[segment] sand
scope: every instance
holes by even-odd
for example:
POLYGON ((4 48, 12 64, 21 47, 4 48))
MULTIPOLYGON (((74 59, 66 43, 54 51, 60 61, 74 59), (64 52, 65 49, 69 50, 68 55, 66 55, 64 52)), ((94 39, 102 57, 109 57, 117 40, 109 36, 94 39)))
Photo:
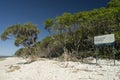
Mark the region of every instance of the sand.
POLYGON ((96 66, 95 63, 95 58, 92 62, 91 60, 91 64, 89 64, 77 62, 68 61, 68 65, 65 69, 65 62, 61 62, 53 60, 45 59, 41 59, 37 61, 33 62, 29 64, 23 64, 27 61, 21 58, 14 57, 12 58, 8 58, 3 61, 0 61, 0 80, 120 80, 120 61, 116 61, 116 66, 113 66, 113 61, 105 60, 100 60, 98 61, 99 65, 96 66))

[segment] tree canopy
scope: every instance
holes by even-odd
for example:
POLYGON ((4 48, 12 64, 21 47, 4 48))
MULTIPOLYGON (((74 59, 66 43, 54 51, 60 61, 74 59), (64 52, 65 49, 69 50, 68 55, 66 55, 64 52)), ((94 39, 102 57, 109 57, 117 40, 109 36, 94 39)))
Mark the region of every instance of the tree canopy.
POLYGON ((25 23, 24 25, 18 24, 13 25, 8 27, 1 35, 1 39, 4 40, 6 40, 10 38, 11 36, 11 38, 15 38, 15 43, 14 41, 15 46, 23 45, 25 47, 29 47, 34 44, 35 41, 36 43, 37 36, 39 32, 39 30, 35 24, 29 23, 25 23))
MULTIPOLYGON (((47 22, 49 20, 53 20, 51 21, 52 25, 51 24, 49 30, 53 33, 52 36, 53 37, 54 35, 54 40, 60 42, 66 48, 71 52, 76 51, 77 53, 77 55, 82 56, 81 52, 86 52, 94 51, 94 45, 93 40, 94 42, 94 36, 107 34, 111 34, 114 33, 116 38, 116 47, 118 51, 118 55, 119 54, 119 50, 120 46, 118 46, 118 45, 120 41, 120 8, 120 0, 112 0, 108 3, 107 7, 103 7, 101 8, 88 11, 84 11, 71 14, 71 13, 66 12, 59 16, 57 16, 54 18, 50 18, 45 21, 46 25, 50 25, 47 22)), ((105 54, 106 53, 110 51, 104 51, 101 52, 105 54)), ((90 52, 93 53, 95 52, 90 52)))

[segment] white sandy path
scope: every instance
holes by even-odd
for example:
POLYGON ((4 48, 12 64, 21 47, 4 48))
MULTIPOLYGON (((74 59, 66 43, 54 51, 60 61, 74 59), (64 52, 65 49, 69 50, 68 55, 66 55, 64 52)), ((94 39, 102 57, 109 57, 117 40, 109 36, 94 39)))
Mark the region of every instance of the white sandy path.
MULTIPOLYGON (((93 65, 87 64, 83 64, 79 62, 69 62, 69 64, 67 68, 64 68, 64 62, 60 62, 52 60, 50 60, 46 59, 34 62, 30 64, 19 64, 17 63, 21 63, 25 61, 19 58, 7 58, 6 60, 2 61, 0 61, 0 80, 120 80, 120 62, 115 62, 119 65, 117 66, 108 66, 103 64, 100 66, 93 65), (13 72, 7 72, 8 68, 11 65, 17 65, 21 67, 20 69, 13 72)), ((102 63, 105 63, 105 61, 103 60, 99 61, 102 63)), ((95 62, 94 60, 93 62, 95 62)))

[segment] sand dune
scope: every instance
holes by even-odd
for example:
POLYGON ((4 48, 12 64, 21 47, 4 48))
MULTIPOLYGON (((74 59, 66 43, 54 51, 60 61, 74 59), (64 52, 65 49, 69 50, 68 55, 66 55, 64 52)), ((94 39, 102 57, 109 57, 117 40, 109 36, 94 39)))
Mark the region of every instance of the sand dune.
MULTIPOLYGON (((120 80, 120 61, 116 61, 117 66, 113 66, 113 61, 99 60, 99 64, 101 64, 97 66, 94 64, 88 64, 77 62, 73 62, 69 61, 68 63, 68 67, 66 69, 65 66, 65 62, 61 62, 53 60, 45 59, 41 59, 38 61, 28 64, 24 64, 25 62, 25 60, 21 58, 17 58, 15 57, 13 58, 8 58, 5 60, 4 61, 0 61, 0 80, 120 80)), ((95 63, 95 60, 94 60, 90 63, 95 63)))

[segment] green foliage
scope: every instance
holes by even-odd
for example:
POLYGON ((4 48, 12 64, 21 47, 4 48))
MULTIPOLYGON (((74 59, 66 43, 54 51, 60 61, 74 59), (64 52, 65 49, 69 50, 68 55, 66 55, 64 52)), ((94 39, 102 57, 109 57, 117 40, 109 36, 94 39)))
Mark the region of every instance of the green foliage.
POLYGON ((39 31, 36 25, 31 23, 26 23, 22 25, 20 24, 13 25, 9 27, 1 34, 1 38, 2 40, 6 40, 10 38, 10 37, 15 39, 15 43, 14 41, 15 46, 23 45, 25 48, 23 48, 17 51, 16 54, 16 55, 20 56, 24 57, 28 56, 27 57, 30 55, 33 55, 34 51, 33 53, 34 49, 33 51, 32 48, 35 43, 37 39, 37 35, 39 34, 39 31), (23 55, 23 53, 25 53, 24 56, 23 55))
POLYGON ((30 47, 30 45, 34 44, 35 41, 36 43, 37 35, 39 32, 39 31, 36 26, 37 25, 35 25, 31 23, 27 23, 23 25, 18 24, 14 25, 13 25, 9 27, 2 33, 1 38, 3 40, 9 39, 9 37, 13 36, 15 39, 15 43, 13 43, 17 46, 21 45, 20 44, 26 47, 30 47))
POLYGON ((108 8, 112 8, 113 7, 117 8, 120 7, 120 0, 110 0, 112 1, 108 2, 108 8))
MULTIPOLYGON (((76 57, 80 56, 78 57, 92 56, 90 55, 94 56, 94 40, 94 36, 108 34, 114 33, 116 38, 116 47, 118 51, 120 49, 120 45, 119 47, 118 42, 120 42, 120 27, 120 18, 119 20, 120 14, 120 1, 118 0, 111 0, 108 4, 107 8, 103 7, 103 8, 96 9, 88 11, 78 12, 73 14, 69 13, 64 13, 60 16, 58 16, 54 18, 52 18, 53 22, 52 20, 51 31, 53 32, 52 37, 54 37, 55 38, 51 38, 52 43, 57 42, 58 42, 57 45, 63 44, 63 48, 66 48, 70 54, 71 55, 73 55, 74 50, 76 54, 76 57)), ((107 51, 109 48, 105 48, 104 51, 101 51, 103 57, 108 56, 107 53, 107 51)), ((110 50, 109 51, 112 49, 110 47, 110 50)))
POLYGON ((46 26, 44 27, 47 31, 48 29, 48 31, 51 36, 51 30, 54 23, 54 19, 50 18, 46 20, 44 24, 46 26))
POLYGON ((15 56, 22 57, 26 58, 29 54, 28 53, 28 49, 26 48, 21 48, 15 52, 15 56))
POLYGON ((56 17, 56 21, 58 25, 60 25, 61 28, 67 28, 71 26, 73 22, 73 16, 69 13, 64 13, 60 16, 56 17))

